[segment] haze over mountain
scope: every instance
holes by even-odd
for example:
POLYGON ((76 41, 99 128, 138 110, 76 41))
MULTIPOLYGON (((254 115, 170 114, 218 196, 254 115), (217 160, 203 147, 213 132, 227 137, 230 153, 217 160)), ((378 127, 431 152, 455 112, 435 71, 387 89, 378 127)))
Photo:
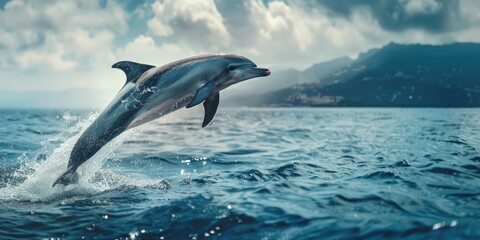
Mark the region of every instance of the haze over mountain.
POLYGON ((261 84, 263 90, 264 85, 276 86, 270 91, 254 91, 250 93, 243 92, 234 98, 246 99, 241 104, 249 106, 342 106, 389 107, 480 107, 480 44, 470 43, 458 43, 438 46, 426 45, 406 45, 391 43, 379 49, 374 49, 362 54, 355 60, 342 58, 320 64, 316 64, 303 72, 292 70, 280 71, 261 84))

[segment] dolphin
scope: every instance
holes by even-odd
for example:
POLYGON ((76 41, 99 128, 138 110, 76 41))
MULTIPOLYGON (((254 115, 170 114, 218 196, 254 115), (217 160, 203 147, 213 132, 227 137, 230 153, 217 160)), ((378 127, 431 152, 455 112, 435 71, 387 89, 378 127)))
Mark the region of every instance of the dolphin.
POLYGON ((156 119, 184 107, 190 108, 203 102, 205 112, 202 127, 208 126, 216 113, 219 102, 219 92, 232 85, 252 78, 269 76, 271 72, 265 68, 260 68, 252 61, 245 57, 231 54, 209 54, 182 59, 160 67, 128 61, 120 61, 111 66, 120 69, 126 74, 126 83, 116 95, 112 101, 105 109, 83 133, 75 144, 70 155, 67 170, 54 183, 52 187, 58 184, 67 185, 77 182, 78 176, 76 172, 77 168, 97 153, 107 143, 125 131, 156 119))

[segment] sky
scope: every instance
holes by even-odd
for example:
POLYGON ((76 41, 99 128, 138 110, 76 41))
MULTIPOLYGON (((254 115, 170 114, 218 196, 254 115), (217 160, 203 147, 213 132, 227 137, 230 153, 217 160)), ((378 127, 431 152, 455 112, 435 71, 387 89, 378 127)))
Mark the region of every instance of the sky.
POLYGON ((234 53, 248 57, 258 64, 275 70, 289 68, 305 69, 310 65, 342 56, 355 56, 368 49, 380 47, 390 42, 407 43, 442 44, 456 42, 480 42, 480 0, 324 0, 284 1, 250 0, 240 1, 218 0, 151 0, 147 1, 121 0, 38 0, 0 0, 0 92, 59 91, 71 89, 90 89, 115 94, 125 81, 124 73, 110 67, 116 61, 127 60, 156 65, 163 65, 172 61, 195 55, 209 53, 234 53))

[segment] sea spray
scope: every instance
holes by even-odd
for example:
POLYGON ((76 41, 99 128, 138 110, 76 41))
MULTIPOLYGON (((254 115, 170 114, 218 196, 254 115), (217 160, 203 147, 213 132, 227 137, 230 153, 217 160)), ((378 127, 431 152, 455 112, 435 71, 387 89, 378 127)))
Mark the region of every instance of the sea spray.
MULTIPOLYGON (((58 146, 42 161, 25 161, 19 169, 14 172, 15 179, 25 179, 22 183, 12 182, 0 190, 0 197, 13 200, 40 201, 47 201, 71 195, 84 195, 106 190, 108 189, 109 184, 102 183, 92 184, 90 180, 95 174, 99 172, 105 159, 119 146, 126 135, 132 134, 132 131, 124 134, 108 144, 85 164, 78 169, 79 179, 78 183, 68 186, 60 186, 52 187, 52 184, 55 180, 67 167, 70 153, 74 145, 83 132, 93 121, 99 115, 95 113, 90 115, 87 119, 78 122, 73 126, 67 129, 52 139, 49 139, 53 142, 63 142, 58 146)), ((49 144, 44 144, 43 150, 47 151, 50 146, 49 144)))

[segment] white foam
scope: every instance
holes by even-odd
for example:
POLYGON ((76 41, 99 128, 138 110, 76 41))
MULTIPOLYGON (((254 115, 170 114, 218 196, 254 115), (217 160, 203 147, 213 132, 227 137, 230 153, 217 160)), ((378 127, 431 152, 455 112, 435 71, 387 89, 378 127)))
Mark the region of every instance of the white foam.
POLYGON ((91 194, 116 188, 122 185, 144 186, 154 183, 150 180, 142 179, 135 179, 124 177, 112 171, 101 169, 104 162, 107 158, 122 142, 124 138, 134 134, 132 130, 122 134, 105 146, 96 154, 90 159, 78 168, 79 179, 79 183, 66 186, 52 186, 55 181, 67 168, 70 153, 75 143, 83 132, 93 121, 98 115, 93 113, 88 119, 81 121, 71 128, 67 129, 56 137, 53 141, 63 142, 42 162, 28 161, 18 170, 14 174, 16 179, 21 178, 26 178, 26 180, 20 184, 12 184, 0 189, 0 199, 10 201, 50 201, 76 195, 80 195, 91 194))

